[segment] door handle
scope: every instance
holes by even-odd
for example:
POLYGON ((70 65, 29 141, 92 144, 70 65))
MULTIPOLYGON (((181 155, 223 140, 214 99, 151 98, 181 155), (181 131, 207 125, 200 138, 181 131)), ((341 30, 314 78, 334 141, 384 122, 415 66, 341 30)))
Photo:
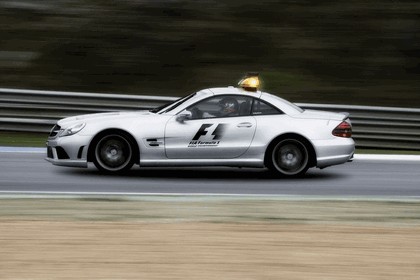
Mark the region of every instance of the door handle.
POLYGON ((243 127, 247 128, 252 127, 252 123, 248 122, 242 122, 244 123, 240 123, 236 126, 240 128, 243 127))

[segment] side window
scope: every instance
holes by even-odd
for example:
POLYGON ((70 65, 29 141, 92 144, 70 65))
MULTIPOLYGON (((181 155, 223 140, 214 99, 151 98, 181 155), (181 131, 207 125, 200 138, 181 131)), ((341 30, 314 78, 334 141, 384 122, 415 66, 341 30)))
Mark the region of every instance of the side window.
POLYGON ((280 110, 264 102, 265 101, 255 99, 252 108, 252 114, 255 115, 267 115, 282 114, 284 113, 280 110))
POLYGON ((192 119, 198 119, 230 117, 245 116, 250 115, 251 111, 252 100, 250 97, 237 95, 219 95, 207 99, 197 103, 187 108, 186 110, 191 112, 192 116, 192 119))

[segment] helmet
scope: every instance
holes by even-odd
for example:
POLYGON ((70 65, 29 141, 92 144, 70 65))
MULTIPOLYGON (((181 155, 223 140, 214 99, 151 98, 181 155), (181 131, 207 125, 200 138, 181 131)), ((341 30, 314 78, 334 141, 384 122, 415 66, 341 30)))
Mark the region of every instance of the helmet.
POLYGON ((221 110, 222 114, 226 115, 229 114, 233 114, 237 113, 239 108, 239 104, 237 100, 235 98, 229 97, 225 97, 227 98, 224 98, 219 101, 219 105, 221 108, 221 110))

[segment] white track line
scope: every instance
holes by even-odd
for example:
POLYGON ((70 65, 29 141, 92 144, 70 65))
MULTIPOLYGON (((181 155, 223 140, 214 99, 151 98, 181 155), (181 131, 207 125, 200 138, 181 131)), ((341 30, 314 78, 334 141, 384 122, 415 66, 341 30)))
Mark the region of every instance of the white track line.
POLYGON ((272 200, 278 200, 313 201, 398 201, 417 202, 420 200, 420 196, 343 196, 327 196, 305 195, 289 195, 255 194, 234 194, 212 193, 154 193, 130 192, 132 193, 124 192, 59 192, 27 191, 0 191, 0 199, 41 198, 50 199, 67 199, 90 198, 88 197, 97 198, 122 197, 128 200, 155 200, 164 201, 167 199, 168 201, 177 200, 207 200, 216 199, 214 200, 227 199, 231 200, 236 199, 245 200, 249 199, 272 200))
POLYGON ((8 147, 0 146, 0 152, 3 153, 45 153, 46 155, 46 148, 42 148, 26 147, 8 147))
POLYGON ((354 159, 355 161, 364 160, 368 161, 371 160, 392 161, 420 161, 420 155, 401 155, 381 154, 355 154, 354 159))

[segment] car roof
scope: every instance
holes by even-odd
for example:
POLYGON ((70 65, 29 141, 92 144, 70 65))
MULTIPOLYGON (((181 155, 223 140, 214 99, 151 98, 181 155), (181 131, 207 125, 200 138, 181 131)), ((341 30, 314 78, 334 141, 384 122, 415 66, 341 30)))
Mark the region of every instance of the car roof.
POLYGON ((211 88, 207 89, 207 90, 212 92, 214 96, 215 95, 235 94, 241 95, 245 95, 254 97, 258 98, 260 97, 262 92, 260 91, 248 91, 241 88, 238 88, 231 86, 227 87, 225 87, 211 88))

